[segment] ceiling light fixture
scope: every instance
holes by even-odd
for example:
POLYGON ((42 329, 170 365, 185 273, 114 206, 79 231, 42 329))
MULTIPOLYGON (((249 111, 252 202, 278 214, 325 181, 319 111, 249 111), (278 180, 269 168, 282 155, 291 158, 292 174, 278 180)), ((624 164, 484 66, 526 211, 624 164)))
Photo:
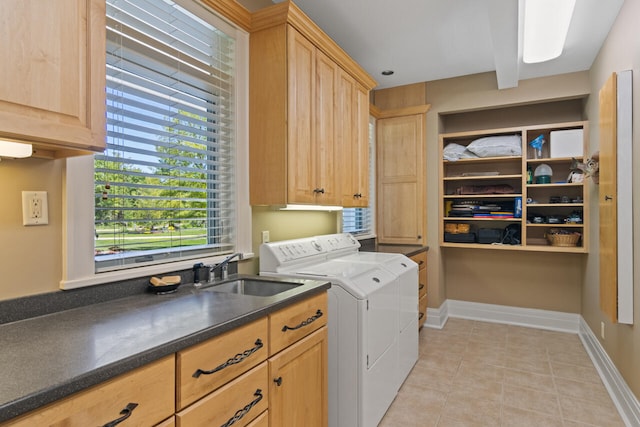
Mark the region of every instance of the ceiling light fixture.
POLYGON ((32 156, 32 144, 21 143, 10 141, 0 139, 0 157, 17 158, 24 158, 32 156))
POLYGON ((385 76, 389 76, 394 74, 394 71, 392 70, 385 70, 380 73, 385 76))
POLYGON ((575 0, 525 0, 524 23, 523 62, 528 63, 537 63, 547 61, 559 57, 563 50, 575 4, 575 0))

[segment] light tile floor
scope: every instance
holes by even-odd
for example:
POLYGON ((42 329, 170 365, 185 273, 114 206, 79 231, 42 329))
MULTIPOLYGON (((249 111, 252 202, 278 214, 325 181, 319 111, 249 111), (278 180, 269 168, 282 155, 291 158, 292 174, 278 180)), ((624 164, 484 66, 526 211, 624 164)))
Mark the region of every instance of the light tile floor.
POLYGON ((598 374, 577 335, 508 325, 450 318, 442 330, 423 328, 420 334, 420 357, 382 421, 379 427, 529 427, 625 427, 598 374))

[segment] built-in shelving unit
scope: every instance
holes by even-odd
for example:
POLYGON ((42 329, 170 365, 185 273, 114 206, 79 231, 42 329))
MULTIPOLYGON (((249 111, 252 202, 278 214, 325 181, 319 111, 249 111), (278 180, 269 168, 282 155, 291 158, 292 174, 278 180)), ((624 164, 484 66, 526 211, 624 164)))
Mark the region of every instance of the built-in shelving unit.
MULTIPOLYGON (((585 253, 588 249, 588 192, 585 187, 589 184, 587 177, 581 182, 571 182, 570 172, 574 161, 583 161, 586 152, 587 122, 574 122, 440 134, 441 165, 440 170, 440 246, 502 250, 519 250, 576 253, 585 253), (449 144, 453 143, 466 147, 472 142, 483 137, 517 135, 521 140, 521 155, 444 160, 444 148, 449 144), (551 132, 582 129, 582 154, 574 157, 551 156, 551 132), (575 246, 562 246, 550 243, 549 235, 559 231, 566 233, 579 233, 580 237, 575 246), (486 242, 508 226, 517 227, 520 243, 486 242), (542 164, 548 165, 553 172, 543 183, 536 183, 535 169, 542 164), (545 141, 541 151, 534 150, 529 143, 541 134, 545 141), (451 232, 459 223, 463 232, 451 232), (483 243, 478 242, 481 233, 483 243)), ((552 142, 558 144, 563 142, 557 138, 552 142)))

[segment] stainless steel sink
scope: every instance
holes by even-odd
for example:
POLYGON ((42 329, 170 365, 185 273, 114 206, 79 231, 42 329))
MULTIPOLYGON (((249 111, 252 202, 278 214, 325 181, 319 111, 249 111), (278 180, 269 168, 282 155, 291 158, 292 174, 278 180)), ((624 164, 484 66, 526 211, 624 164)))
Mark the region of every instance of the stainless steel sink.
POLYGON ((282 282, 250 279, 238 279, 227 282, 225 282, 206 288, 207 291, 222 292, 256 296, 272 296, 295 288, 302 285, 301 283, 282 282))

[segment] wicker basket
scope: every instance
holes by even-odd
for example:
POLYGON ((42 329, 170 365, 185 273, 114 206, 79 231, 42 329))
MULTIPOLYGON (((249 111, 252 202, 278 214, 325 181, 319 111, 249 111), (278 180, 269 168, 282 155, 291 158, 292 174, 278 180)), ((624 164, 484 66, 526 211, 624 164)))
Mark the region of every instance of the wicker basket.
POLYGON ((446 223, 445 226, 445 232, 447 233, 458 234, 469 233, 470 231, 470 224, 462 223, 446 223))
POLYGON ((547 234, 547 238, 552 246, 565 247, 576 247, 581 237, 581 233, 574 233, 567 234, 555 233, 551 233, 547 234))

